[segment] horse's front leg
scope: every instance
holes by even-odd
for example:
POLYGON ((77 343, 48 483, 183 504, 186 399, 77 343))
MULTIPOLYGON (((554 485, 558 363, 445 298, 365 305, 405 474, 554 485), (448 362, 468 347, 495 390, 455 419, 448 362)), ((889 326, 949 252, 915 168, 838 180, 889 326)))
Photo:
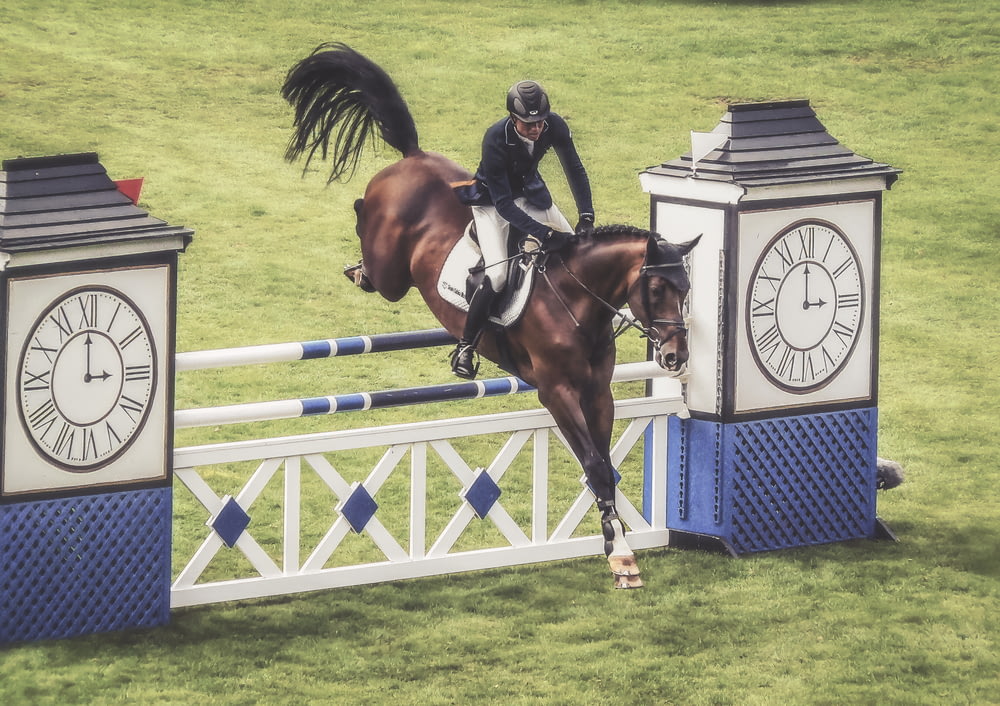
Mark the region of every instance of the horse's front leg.
POLYGON ((601 515, 602 532, 605 540, 605 551, 617 588, 637 588, 643 586, 634 555, 625 538, 625 528, 616 511, 614 470, 610 457, 610 444, 614 410, 610 384, 613 356, 612 349, 610 365, 593 366, 586 375, 569 376, 555 375, 550 377, 540 374, 538 388, 540 401, 551 413, 583 469, 601 515))
POLYGON ((591 436, 601 444, 601 453, 605 460, 608 471, 608 490, 605 495, 597 494, 597 506, 600 511, 602 531, 605 541, 604 547, 611 571, 615 579, 615 588, 639 588, 643 586, 638 565, 634 554, 626 540, 624 524, 618 515, 615 503, 614 467, 610 457, 610 444, 614 414, 614 404, 609 378, 607 384, 595 386, 588 397, 591 401, 591 412, 585 415, 591 420, 591 436))

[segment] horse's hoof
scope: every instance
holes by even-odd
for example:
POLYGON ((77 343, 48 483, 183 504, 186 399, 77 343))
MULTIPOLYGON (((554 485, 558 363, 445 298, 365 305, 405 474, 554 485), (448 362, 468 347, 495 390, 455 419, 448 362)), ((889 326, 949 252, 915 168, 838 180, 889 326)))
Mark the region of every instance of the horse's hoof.
POLYGON ((363 270, 363 263, 359 262, 358 264, 346 267, 343 274, 358 287, 364 291, 370 293, 374 292, 375 288, 363 270))
POLYGON ((614 587, 616 589, 633 589, 645 587, 640 575, 617 575, 616 573, 614 587))
POLYGON ((609 556, 608 560, 611 571, 615 579, 614 587, 617 589, 625 589, 640 588, 644 585, 640 577, 640 571, 636 561, 634 555, 626 556, 609 556))
POLYGON ((622 556, 615 556, 613 555, 608 557, 609 565, 612 573, 617 576, 640 576, 640 571, 636 561, 634 555, 622 556))

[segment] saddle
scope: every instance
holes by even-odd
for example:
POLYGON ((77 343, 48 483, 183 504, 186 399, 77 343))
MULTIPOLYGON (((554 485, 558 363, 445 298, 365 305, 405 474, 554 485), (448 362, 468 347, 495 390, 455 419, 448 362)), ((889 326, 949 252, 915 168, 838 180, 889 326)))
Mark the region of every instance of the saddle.
MULTIPOLYGON (((474 230, 474 223, 470 222, 465 231, 446 258, 438 282, 438 294, 446 301, 463 311, 468 312, 469 298, 488 273, 474 230)), ((504 289, 496 299, 490 318, 491 322, 503 328, 508 328, 516 324, 523 314, 534 284, 535 267, 528 257, 515 257, 508 268, 508 280, 504 289)), ((515 244, 518 238, 511 238, 515 244)))

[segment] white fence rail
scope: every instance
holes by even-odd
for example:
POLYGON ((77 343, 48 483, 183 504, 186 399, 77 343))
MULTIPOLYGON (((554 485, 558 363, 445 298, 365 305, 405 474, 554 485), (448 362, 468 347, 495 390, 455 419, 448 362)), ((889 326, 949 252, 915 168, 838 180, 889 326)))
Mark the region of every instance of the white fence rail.
MULTIPOLYGON (((552 440, 567 446, 548 412, 537 410, 205 446, 176 449, 174 473, 209 515, 205 538, 172 584, 171 603, 175 607, 332 588, 602 554, 602 535, 573 536, 594 502, 583 480, 575 498, 558 508, 550 494, 549 463, 552 440), (436 537, 429 532, 428 501, 428 458, 433 453, 463 487, 460 505, 436 537), (313 546, 302 547, 303 474, 312 471, 338 500, 329 513, 327 530, 313 546), (503 504, 512 500, 502 490, 504 477, 518 453, 531 448, 531 518, 525 527, 514 520, 503 504), (280 484, 282 501, 281 550, 268 552, 255 538, 254 504, 270 484, 280 484), (382 523, 372 505, 379 502, 379 492, 393 474, 409 474, 408 526, 396 536, 382 523), (383 448, 383 454, 361 482, 349 483, 326 455, 338 452, 383 448), (506 435, 506 443, 483 470, 463 460, 453 441, 477 435, 506 435), (384 559, 356 565, 330 567, 331 559, 351 533, 361 534, 376 546, 384 559), (250 461, 259 465, 233 497, 212 490, 210 467, 250 461), (457 551, 455 545, 481 512, 497 529, 505 541, 499 546, 457 551), (253 567, 248 576, 221 580, 203 578, 220 552, 239 551, 253 567), (470 496, 472 487, 482 484, 502 493, 491 505, 470 496)), ((646 514, 640 499, 618 495, 617 504, 623 519, 630 528, 629 542, 636 549, 666 546, 666 452, 667 416, 686 412, 680 396, 621 400, 615 406, 622 427, 611 456, 617 467, 634 446, 647 444, 656 463, 646 463, 646 514)))

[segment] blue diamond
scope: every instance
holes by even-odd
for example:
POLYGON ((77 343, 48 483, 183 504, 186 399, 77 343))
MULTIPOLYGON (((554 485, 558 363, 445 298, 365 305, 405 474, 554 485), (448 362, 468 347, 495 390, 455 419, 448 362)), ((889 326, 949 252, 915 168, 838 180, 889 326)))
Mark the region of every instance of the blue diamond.
POLYGON ((207 524, 212 527, 229 548, 233 547, 250 522, 250 517, 232 497, 227 495, 223 499, 223 506, 216 515, 207 524))
POLYGON ((502 493, 500 488, 484 469, 480 468, 476 470, 476 476, 469 488, 465 490, 463 497, 470 505, 480 519, 484 519, 502 493))
POLYGON ((360 534, 378 509, 378 505, 367 491, 364 486, 356 483, 349 498, 338 506, 337 510, 345 517, 355 533, 360 534))

